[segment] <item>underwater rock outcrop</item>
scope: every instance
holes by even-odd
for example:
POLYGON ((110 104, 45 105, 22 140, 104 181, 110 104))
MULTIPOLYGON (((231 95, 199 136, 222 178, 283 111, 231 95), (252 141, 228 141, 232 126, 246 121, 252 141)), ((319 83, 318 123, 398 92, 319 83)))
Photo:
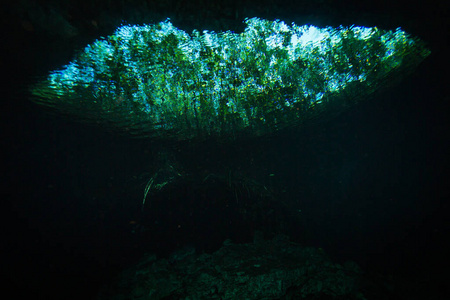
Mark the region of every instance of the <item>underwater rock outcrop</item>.
POLYGON ((147 255, 134 267, 123 272, 115 284, 101 291, 98 300, 111 299, 250 299, 364 299, 363 290, 365 280, 362 272, 356 263, 348 262, 342 265, 333 263, 321 249, 306 247, 290 242, 286 236, 278 236, 271 240, 255 239, 254 243, 244 244, 233 244, 229 242, 224 243, 223 247, 212 254, 196 254, 192 248, 176 252, 169 259, 158 259, 153 255, 147 255))
POLYGON ((129 133, 134 136, 181 140, 212 137, 229 138, 264 135, 288 127, 297 126, 312 118, 336 114, 413 70, 429 53, 422 42, 399 29, 392 31, 354 26, 340 28, 288 25, 281 21, 270 21, 253 18, 245 21, 247 26, 243 33, 195 31, 191 35, 173 26, 169 20, 154 25, 122 26, 111 36, 97 40, 78 53, 74 60, 59 70, 51 72, 48 77, 32 87, 32 94, 35 102, 86 121, 98 123, 129 133))

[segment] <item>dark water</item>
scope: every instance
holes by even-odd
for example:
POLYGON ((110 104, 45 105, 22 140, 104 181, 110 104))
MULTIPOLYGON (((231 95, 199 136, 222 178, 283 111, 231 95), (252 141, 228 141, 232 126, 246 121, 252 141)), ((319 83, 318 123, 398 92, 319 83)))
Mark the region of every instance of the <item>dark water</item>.
POLYGON ((445 70, 448 15, 439 2, 413 7, 401 1, 393 7, 390 1, 378 1, 376 7, 369 3, 352 1, 340 5, 325 0, 316 4, 300 1, 194 1, 190 4, 174 1, 130 1, 135 6, 118 1, 94 1, 84 4, 73 1, 39 1, 33 6, 31 1, 5 7, 2 20, 6 32, 2 45, 2 68, 4 72, 1 124, 3 156, 2 188, 4 233, 2 252, 5 264, 2 268, 15 295, 45 299, 56 296, 68 299, 90 299, 119 272, 134 263, 146 252, 153 252, 163 257, 184 246, 193 246, 200 252, 216 251, 226 238, 238 243, 251 241, 255 231, 260 230, 269 238, 278 233, 287 234, 295 241, 308 246, 321 247, 337 262, 356 261, 371 278, 383 278, 394 285, 393 299, 446 299, 445 265, 448 251, 448 228, 446 217, 449 206, 449 128, 445 70), (28 101, 25 88, 34 78, 66 62, 75 50, 100 35, 107 35, 124 19, 138 22, 147 21, 149 14, 156 22, 169 16, 186 30, 203 26, 216 29, 238 28, 241 20, 246 16, 325 25, 356 24, 394 29, 398 26, 428 42, 432 53, 414 74, 401 83, 335 118, 266 139, 228 143, 176 144, 162 145, 156 141, 134 140, 108 133, 99 128, 73 122, 64 117, 49 115, 28 101), (171 165, 184 177, 170 185, 164 192, 151 195, 142 211, 142 199, 145 186, 154 171, 171 165), (68 22, 58 23, 54 14, 61 14, 68 22), (267 196, 264 187, 275 191, 276 197, 267 196))

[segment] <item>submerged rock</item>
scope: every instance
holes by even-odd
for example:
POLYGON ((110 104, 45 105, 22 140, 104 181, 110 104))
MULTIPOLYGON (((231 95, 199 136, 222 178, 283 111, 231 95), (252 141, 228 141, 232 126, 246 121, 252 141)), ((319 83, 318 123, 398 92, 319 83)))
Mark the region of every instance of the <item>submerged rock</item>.
POLYGON ((190 248, 174 253, 169 259, 158 259, 153 255, 147 255, 135 267, 123 272, 116 284, 104 289, 99 296, 98 300, 107 299, 365 299, 362 293, 364 282, 362 271, 354 262, 348 262, 342 265, 331 262, 322 249, 303 247, 289 241, 285 236, 279 236, 269 241, 260 239, 248 244, 234 244, 230 242, 225 242, 222 248, 212 254, 196 254, 194 250, 190 248))

